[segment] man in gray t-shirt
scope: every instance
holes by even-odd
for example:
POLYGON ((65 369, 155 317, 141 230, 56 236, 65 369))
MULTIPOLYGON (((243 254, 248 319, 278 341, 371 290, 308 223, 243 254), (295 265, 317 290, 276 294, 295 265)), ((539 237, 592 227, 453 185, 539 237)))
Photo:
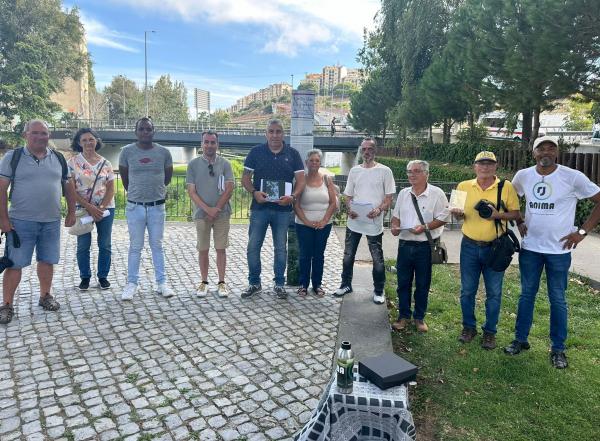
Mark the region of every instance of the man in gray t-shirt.
POLYGON ((173 171, 172 157, 169 151, 162 146, 153 142, 154 128, 152 121, 145 116, 136 122, 135 131, 138 142, 123 147, 119 160, 119 170, 122 182, 127 194, 126 216, 128 225, 130 243, 128 257, 128 282, 122 294, 122 301, 132 300, 137 289, 141 252, 143 248, 145 231, 147 228, 157 287, 157 291, 166 298, 174 296, 173 291, 168 287, 166 280, 164 250, 162 244, 166 214, 165 208, 166 188, 171 179, 173 171))
POLYGON ((3 277, 3 301, 0 307, 0 324, 7 324, 12 320, 14 312, 13 303, 15 292, 20 282, 23 268, 29 266, 35 249, 40 292, 39 304, 44 310, 55 311, 61 307, 50 293, 53 276, 53 265, 58 263, 60 255, 60 242, 61 198, 63 187, 68 209, 64 224, 67 228, 75 223, 75 192, 73 187, 67 184, 66 169, 63 169, 64 157, 58 152, 51 150, 48 145, 50 135, 47 124, 40 120, 32 120, 25 125, 24 134, 27 146, 6 153, 0 164, 0 230, 7 235, 5 249, 12 264, 5 270, 3 277), (11 202, 9 211, 7 190, 11 187, 11 202), (18 159, 13 173, 13 158, 18 159))
POLYGON ((218 133, 211 131, 202 133, 202 144, 203 154, 189 163, 187 170, 186 184, 189 196, 196 206, 195 216, 197 233, 197 247, 199 254, 199 263, 202 280, 197 290, 197 295, 201 297, 206 296, 208 292, 208 274, 210 235, 211 229, 213 232, 214 245, 217 255, 217 267, 219 279, 217 289, 219 296, 226 297, 228 292, 225 282, 226 250, 228 243, 231 210, 229 202, 234 186, 234 179, 231 164, 217 153, 218 145, 218 133))

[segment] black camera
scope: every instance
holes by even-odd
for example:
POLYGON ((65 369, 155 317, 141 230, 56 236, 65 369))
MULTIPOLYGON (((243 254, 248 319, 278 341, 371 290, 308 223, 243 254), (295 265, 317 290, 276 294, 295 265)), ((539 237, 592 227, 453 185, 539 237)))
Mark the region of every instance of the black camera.
MULTIPOLYGON (((8 257, 8 236, 5 245, 5 250, 4 254, 0 259, 0 273, 2 273, 6 268, 10 268, 14 266, 14 262, 8 257)), ((13 236, 13 248, 20 248, 20 240, 18 234, 13 230, 5 234, 7 237, 10 232, 13 236)), ((1 244, 1 239, 0 242, 1 244)))
POLYGON ((476 204, 474 208, 479 214, 481 218, 487 219, 491 217, 492 213, 492 209, 489 205, 493 205, 490 201, 483 199, 476 204))

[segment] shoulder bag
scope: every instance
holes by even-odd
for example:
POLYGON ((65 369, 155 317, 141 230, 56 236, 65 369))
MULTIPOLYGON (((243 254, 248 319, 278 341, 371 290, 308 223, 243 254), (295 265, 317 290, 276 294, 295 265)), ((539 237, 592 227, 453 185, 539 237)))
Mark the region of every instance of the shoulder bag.
MULTIPOLYGON (((439 239, 434 240, 429 230, 425 230, 425 233, 429 242, 431 250, 431 258, 432 264, 440 264, 447 263, 447 250, 445 244, 439 239)), ((422 225, 425 225, 425 223, 419 208, 415 195, 411 191, 411 198, 419 219, 422 225)))
MULTIPOLYGON (((496 234, 497 238, 493 240, 490 248, 490 252, 485 263, 491 270, 498 272, 502 272, 506 270, 511 263, 513 254, 520 251, 520 244, 514 232, 508 228, 502 225, 502 221, 495 219, 496 234)), ((497 209, 507 211, 505 206, 501 198, 501 195, 505 180, 503 178, 498 185, 497 209)), ((512 221, 509 222, 513 225, 512 221)))
MULTIPOLYGON (((81 208, 76 211, 76 220, 75 224, 67 229, 69 234, 77 236, 89 233, 93 230, 95 222, 82 223, 82 218, 90 215, 85 208, 81 208)), ((100 173, 106 162, 106 160, 104 160, 101 165, 98 172, 95 177, 95 180, 92 187, 88 201, 91 202, 94 190, 100 173)))

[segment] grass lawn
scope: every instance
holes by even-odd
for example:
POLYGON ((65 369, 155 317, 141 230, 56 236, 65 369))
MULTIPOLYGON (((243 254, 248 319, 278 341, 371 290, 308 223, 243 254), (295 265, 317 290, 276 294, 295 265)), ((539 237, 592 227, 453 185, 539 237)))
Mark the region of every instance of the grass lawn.
MULTIPOLYGON (((462 345, 457 339, 461 330, 460 279, 458 265, 435 265, 426 321, 431 329, 422 335, 412 328, 402 333, 393 332, 392 338, 395 352, 420 367, 416 386, 411 387, 411 403, 419 440, 600 440, 600 292, 592 288, 579 276, 571 275, 567 295, 569 307, 569 337, 567 341, 567 354, 570 366, 564 370, 554 370, 549 361, 549 308, 544 279, 538 296, 530 338, 531 349, 513 357, 505 355, 501 349, 512 341, 518 296, 520 291, 518 269, 510 267, 505 276, 502 307, 497 337, 498 347, 495 351, 485 351, 479 347, 480 335, 470 344, 462 345)), ((397 318, 396 277, 389 274, 386 289, 391 322, 397 318)), ((484 291, 480 285, 476 313, 479 327, 484 319, 484 291)))

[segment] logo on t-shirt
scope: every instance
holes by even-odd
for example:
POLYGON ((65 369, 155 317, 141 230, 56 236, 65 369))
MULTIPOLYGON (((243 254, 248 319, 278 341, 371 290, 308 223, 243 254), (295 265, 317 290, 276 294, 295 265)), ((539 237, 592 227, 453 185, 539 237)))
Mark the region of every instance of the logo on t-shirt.
POLYGON ((533 188, 533 193, 534 197, 538 200, 545 200, 549 198, 552 194, 552 188, 550 184, 543 181, 536 183, 533 188))
POLYGON ((147 164, 153 162, 153 160, 151 158, 148 157, 142 158, 138 161, 143 164, 147 164))

